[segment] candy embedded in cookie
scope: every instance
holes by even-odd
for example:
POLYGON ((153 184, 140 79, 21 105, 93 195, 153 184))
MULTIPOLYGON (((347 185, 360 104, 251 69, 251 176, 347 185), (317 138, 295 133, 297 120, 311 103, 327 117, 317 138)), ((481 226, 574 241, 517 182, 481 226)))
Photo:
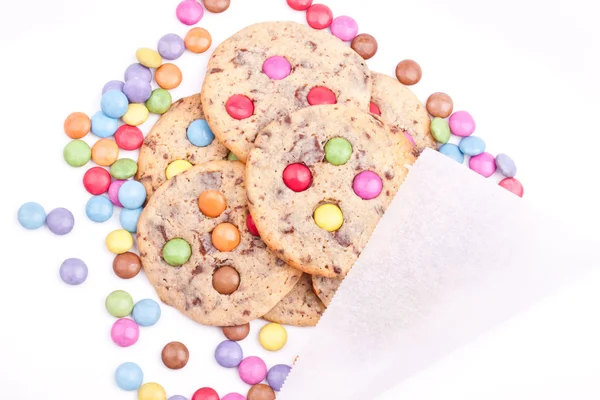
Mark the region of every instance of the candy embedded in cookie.
POLYGON ((214 52, 208 64, 202 95, 203 108, 210 126, 216 137, 244 163, 258 132, 272 121, 305 107, 326 104, 346 104, 365 109, 368 105, 372 87, 371 76, 364 59, 337 38, 326 32, 315 31, 306 26, 292 22, 266 22, 253 25, 242 30, 223 42, 214 52))
POLYGON ((362 109, 338 104, 315 106, 303 109, 272 123, 259 133, 246 165, 246 180, 250 213, 261 237, 278 256, 289 264, 309 274, 333 277, 343 277, 349 271, 367 242, 372 231, 390 203, 407 173, 407 166, 415 162, 411 144, 400 129, 386 124, 378 117, 362 109))
POLYGON ((265 314, 292 290, 302 273, 287 265, 275 256, 248 226, 248 216, 243 164, 236 161, 221 160, 198 165, 174 177, 158 189, 150 199, 138 222, 138 245, 144 270, 162 301, 173 306, 197 322, 208 325, 225 326, 242 325, 265 314))

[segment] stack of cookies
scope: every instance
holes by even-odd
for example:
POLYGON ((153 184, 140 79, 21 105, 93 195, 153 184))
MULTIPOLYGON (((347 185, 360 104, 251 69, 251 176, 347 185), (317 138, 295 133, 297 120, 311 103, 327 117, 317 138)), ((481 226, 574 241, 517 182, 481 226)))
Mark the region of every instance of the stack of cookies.
POLYGON ((201 93, 175 102, 148 134, 141 150, 137 178, 145 187, 149 198, 138 223, 138 245, 145 272, 163 302, 173 306, 202 325, 237 326, 258 318, 290 325, 315 326, 342 281, 355 262, 419 153, 426 147, 437 148, 429 131, 430 119, 422 102, 408 89, 394 78, 369 71, 364 60, 337 37, 291 22, 267 22, 247 27, 219 45, 210 59, 201 93))

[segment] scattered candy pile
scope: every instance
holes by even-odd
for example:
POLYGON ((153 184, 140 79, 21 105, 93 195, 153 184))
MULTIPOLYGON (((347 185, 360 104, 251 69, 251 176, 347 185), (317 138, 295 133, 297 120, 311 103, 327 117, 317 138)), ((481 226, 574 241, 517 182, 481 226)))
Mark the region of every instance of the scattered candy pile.
MULTIPOLYGON (((198 54, 206 52, 212 45, 211 34, 203 28, 192 27, 183 39, 174 33, 165 34, 158 42, 157 49, 141 48, 136 51, 137 62, 125 70, 124 81, 112 80, 103 87, 100 108, 91 118, 81 112, 74 112, 64 121, 64 131, 71 140, 64 148, 63 157, 68 165, 77 168, 87 165, 90 160, 97 165, 88 169, 83 175, 83 186, 92 195, 85 207, 86 216, 93 222, 102 223, 112 218, 115 206, 122 208, 119 218, 122 228, 109 233, 105 243, 108 250, 116 255, 113 262, 113 272, 122 279, 131 279, 138 275, 142 267, 139 256, 130 251, 134 243, 133 238, 146 198, 145 186, 133 179, 137 171, 137 163, 132 158, 119 158, 120 150, 131 151, 139 149, 145 137, 138 127, 146 121, 150 113, 163 115, 173 103, 169 91, 179 86, 183 79, 181 71, 175 64, 162 62, 177 60, 186 50, 198 54), (99 138, 91 147, 82 139, 90 132, 99 138), (153 79, 158 87, 152 88, 153 79)), ((523 186, 515 177, 517 170, 513 160, 503 153, 495 157, 487 152, 484 140, 472 135, 477 127, 473 118, 467 111, 455 111, 451 96, 438 92, 428 97, 426 107, 431 117, 431 134, 441 144, 438 151, 463 164, 467 155, 469 168, 485 177, 489 177, 498 172, 504 176, 499 185, 517 195, 523 197, 523 186), (449 143, 453 135, 459 139, 458 144, 449 143)), ((247 400, 273 400, 292 368, 280 363, 268 369, 261 357, 245 356, 239 342, 248 336, 251 326, 245 325, 221 328, 227 339, 217 346, 214 355, 216 362, 224 368, 237 368, 241 380, 252 386, 247 393, 247 400)), ((149 298, 137 302, 124 290, 115 290, 107 296, 105 303, 108 313, 117 319, 111 327, 111 339, 120 347, 132 346, 139 340, 140 327, 151 327, 159 321, 161 314, 160 304, 149 298)), ((333 35, 346 42, 366 61, 378 52, 378 43, 372 35, 360 32, 357 22, 349 16, 334 17, 330 8, 322 4, 312 4, 313 0, 287 0, 288 5, 295 10, 306 12, 306 22, 314 29, 329 29, 333 35)), ((22 205, 18 212, 18 221, 26 229, 37 229, 46 224, 53 234, 66 235, 73 229, 74 219, 71 211, 59 207, 47 214, 41 204, 29 202, 22 205)), ((120 388, 127 391, 138 391, 138 400, 166 400, 166 390, 156 382, 145 383, 142 369, 132 361, 120 365, 115 372, 115 381, 120 388)), ((284 326, 269 322, 259 331, 258 340, 266 351, 279 351, 286 345, 288 336, 284 326)), ((305 191, 313 179, 310 171, 304 164, 290 164, 282 174, 286 186, 296 192, 305 191)), ((357 175, 353 182, 354 193, 363 199, 377 198, 382 187, 381 178, 372 172, 366 171, 357 175)), ((190 355, 187 347, 181 342, 170 342, 162 348, 161 357, 165 366, 175 371, 187 365, 190 355)), ((236 227, 226 222, 216 227, 212 234, 212 243, 219 251, 229 251, 239 245, 240 237, 236 227)), ((68 285, 79 285, 87 279, 89 269, 81 259, 69 258, 60 265, 60 277, 68 285)), ((180 266, 191 257, 191 246, 183 239, 172 239, 163 247, 163 258, 169 265, 180 266)), ((331 231, 338 230, 344 220, 340 209, 332 204, 323 204, 314 211, 315 222, 322 228, 331 231)), ((352 155, 352 146, 344 138, 333 138, 325 145, 325 158, 331 165, 345 164, 352 155)), ((227 205, 222 194, 216 191, 204 191, 197 202, 201 210, 207 216, 216 217, 225 211, 227 205)), ((239 283, 239 276, 233 267, 222 267, 213 275, 213 285, 220 294, 229 294, 236 290, 239 283)), ((192 26, 204 17, 204 8, 196 0, 184 0, 176 7, 176 16, 183 24, 192 26)), ((402 60, 396 67, 396 78, 405 85, 416 85, 422 78, 422 69, 414 60, 402 60)), ((254 103, 244 95, 234 95, 226 102, 226 110, 233 118, 244 119, 254 114, 254 103)), ((214 140, 214 135, 205 120, 197 120, 187 128, 187 138, 195 146, 206 146, 214 140)), ((275 56, 267 59, 261 69, 272 80, 282 80, 291 73, 292 67, 284 57, 275 56)), ((326 87, 313 87, 308 94, 308 104, 336 104, 336 95, 326 87)), ((190 168, 192 164, 182 159, 170 163, 165 172, 168 179, 190 168)), ((204 5, 209 12, 219 13, 229 9, 230 0, 204 0, 204 5)), ((196 391, 190 400, 220 400, 214 389, 205 387, 196 391)), ((244 395, 230 392, 222 400, 245 400, 244 395)), ((258 231, 249 215, 246 227, 258 237, 258 231)), ((370 112, 380 114, 379 107, 371 102, 370 112)), ((183 396, 175 395, 168 400, 188 400, 183 396)), ((231 152, 227 159, 237 160, 231 152)))

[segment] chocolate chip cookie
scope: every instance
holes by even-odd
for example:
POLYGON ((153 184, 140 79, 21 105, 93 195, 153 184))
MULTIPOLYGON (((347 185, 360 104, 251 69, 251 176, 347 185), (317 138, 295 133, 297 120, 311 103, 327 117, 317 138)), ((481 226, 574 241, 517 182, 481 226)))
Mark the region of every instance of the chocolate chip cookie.
POLYGON ((342 283, 343 278, 332 278, 321 276, 312 276, 312 281, 313 289, 315 293, 325 306, 329 306, 335 294, 339 288, 342 283))
POLYGON ((304 25, 292 22, 266 22, 249 26, 223 42, 214 52, 209 62, 202 90, 202 101, 207 120, 216 137, 244 163, 258 132, 272 121, 283 117, 292 112, 310 105, 334 103, 352 105, 368 111, 372 85, 370 72, 364 60, 350 48, 331 34, 314 30, 304 25))
POLYGON ((326 307, 316 295, 313 289, 311 278, 309 274, 304 274, 291 292, 287 295, 270 311, 264 317, 267 321, 296 326, 315 326, 318 322, 326 307))
POLYGON ((430 119, 425 106, 411 90, 396 79, 380 73, 372 72, 373 86, 370 109, 374 113, 381 116, 383 120, 394 126, 405 133, 414 146, 415 155, 418 155, 427 147, 437 150, 437 143, 430 132, 430 119))
POLYGON ((244 178, 244 165, 237 161, 220 160, 198 165, 174 177, 158 189, 150 199, 139 220, 137 237, 141 261, 147 276, 163 302, 176 308, 189 317, 202 324, 220 326, 241 325, 264 315, 292 290, 301 276, 301 272, 287 265, 273 254, 259 237, 252 235, 246 226, 248 216, 244 178))
POLYGON ((225 159, 229 151, 213 137, 204 119, 204 115, 201 104, 200 93, 179 100, 172 104, 169 110, 161 116, 147 136, 140 150, 138 161, 138 171, 135 177, 146 187, 147 197, 150 198, 156 189, 167 180, 166 171, 168 166, 173 162, 179 160, 187 161, 193 165, 215 160, 225 159), (188 129, 191 133, 188 139, 188 129))
POLYGON ((257 137, 246 166, 246 182, 250 212, 262 238, 277 255, 289 264, 309 274, 333 277, 343 277, 350 270, 407 174, 407 167, 415 161, 408 138, 395 126, 385 124, 380 117, 358 108, 344 105, 322 105, 302 109, 268 125, 257 137))

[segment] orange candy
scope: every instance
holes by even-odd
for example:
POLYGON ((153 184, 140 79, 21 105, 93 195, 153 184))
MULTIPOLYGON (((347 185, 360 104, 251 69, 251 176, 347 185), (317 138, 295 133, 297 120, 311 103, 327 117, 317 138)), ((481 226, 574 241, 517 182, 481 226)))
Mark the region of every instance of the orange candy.
POLYGON ((215 190, 208 190, 201 193, 198 199, 198 204, 200 209, 203 214, 209 217, 214 218, 218 217, 225 210, 226 206, 226 200, 223 194, 215 190))
POLYGON ((89 117, 84 113, 80 112, 74 112, 67 117, 64 123, 64 130, 67 135, 68 136, 73 139, 80 139, 87 135, 91 128, 91 121, 89 117))
POLYGON ((155 79, 158 85, 162 88, 168 90, 176 88, 181 83, 182 79, 182 73, 180 69, 175 65, 171 63, 165 63, 158 68, 155 73, 155 79))
POLYGON ((218 250, 222 252, 229 252, 235 249, 239 245, 240 241, 240 235, 239 231, 233 224, 229 223, 221 223, 215 227, 212 233, 212 242, 214 247, 218 250))
POLYGON ((203 28, 195 27, 190 30, 186 35, 184 39, 184 42, 187 49, 195 53, 204 53, 211 47, 212 43, 212 38, 209 32, 203 28))
POLYGON ((101 166, 111 166, 118 158, 119 152, 119 148, 117 144, 112 140, 104 138, 97 141, 92 147, 91 151, 91 155, 92 161, 101 166))

